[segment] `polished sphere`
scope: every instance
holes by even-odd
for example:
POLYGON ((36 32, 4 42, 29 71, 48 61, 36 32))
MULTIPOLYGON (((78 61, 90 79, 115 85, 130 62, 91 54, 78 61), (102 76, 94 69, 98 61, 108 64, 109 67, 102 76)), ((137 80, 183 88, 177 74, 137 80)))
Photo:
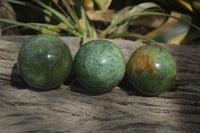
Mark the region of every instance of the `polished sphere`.
POLYGON ((126 66, 124 57, 121 51, 116 45, 109 41, 103 40, 94 40, 85 44, 80 48, 75 57, 74 61, 73 68, 78 80, 83 87, 91 91, 96 92, 105 92, 109 91, 117 85, 122 79, 125 73, 126 66))
POLYGON ((176 63, 173 56, 165 49, 163 47, 156 45, 146 45, 137 49, 131 56, 127 64, 127 76, 132 86, 139 91, 144 94, 149 95, 157 95, 164 91, 166 91, 172 84, 175 79, 176 75, 176 63))
POLYGON ((20 50, 18 57, 18 69, 22 78, 31 86, 36 88, 43 89, 51 89, 60 86, 68 76, 71 70, 72 62, 72 57, 70 51, 68 47, 62 40, 57 37, 53 35, 50 35, 42 34, 31 38, 23 44, 23 45, 20 50))

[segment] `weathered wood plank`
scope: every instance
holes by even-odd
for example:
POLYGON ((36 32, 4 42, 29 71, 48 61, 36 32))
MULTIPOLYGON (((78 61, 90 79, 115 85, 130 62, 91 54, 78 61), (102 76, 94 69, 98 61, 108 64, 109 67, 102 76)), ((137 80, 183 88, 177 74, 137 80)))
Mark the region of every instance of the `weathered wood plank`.
MULTIPOLYGON (((114 88, 112 92, 99 95, 91 94, 85 91, 79 86, 77 82, 73 80, 73 74, 71 77, 70 82, 63 85, 59 88, 55 90, 43 91, 37 90, 30 87, 20 79, 16 66, 16 61, 18 52, 23 42, 29 38, 29 36, 19 36, 17 37, 1 37, 0 40, 0 132, 5 133, 45 132, 51 133, 66 132, 127 132, 164 133, 168 132, 173 133, 177 133, 200 132, 200 46, 180 46, 162 45, 174 55, 177 62, 178 72, 175 83, 170 91, 162 93, 162 94, 156 97, 146 97, 141 95, 130 87, 126 81, 123 81, 119 86, 114 88)), ((133 51, 140 46, 145 45, 141 43, 123 40, 110 40, 117 44, 122 50, 127 60, 133 51)), ((80 38, 70 37, 64 37, 63 39, 69 46, 74 56, 78 49, 79 48, 80 38)))

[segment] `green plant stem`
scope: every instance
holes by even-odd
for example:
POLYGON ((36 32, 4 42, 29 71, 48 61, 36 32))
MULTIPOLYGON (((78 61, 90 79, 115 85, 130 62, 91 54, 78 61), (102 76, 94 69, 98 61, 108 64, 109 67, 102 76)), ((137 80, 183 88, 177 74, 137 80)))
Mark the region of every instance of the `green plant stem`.
MULTIPOLYGON (((16 28, 18 26, 22 26, 26 23, 23 23, 11 20, 0 18, 0 21, 3 22, 12 24, 17 25, 16 28)), ((26 27, 36 30, 41 30, 39 29, 41 28, 37 27, 31 25, 27 25, 26 27)), ((13 26, 11 27, 12 26, 8 26, 12 28, 16 26, 11 25, 13 26)), ((7 27, 6 29, 8 29, 7 27)), ((4 28, 3 30, 5 30, 4 28)))
POLYGON ((154 12, 144 12, 142 13, 137 13, 128 15, 123 18, 120 19, 115 21, 115 22, 108 26, 101 35, 100 37, 102 38, 106 38, 105 37, 109 31, 111 29, 115 26, 116 26, 121 23, 131 19, 134 17, 139 16, 146 16, 150 15, 161 16, 165 16, 173 18, 181 21, 192 26, 193 27, 199 30, 200 30, 200 27, 197 26, 189 22, 183 20, 177 17, 169 15, 169 14, 154 12))
POLYGON ((48 10, 54 14, 64 22, 68 27, 73 29, 74 27, 69 21, 66 17, 67 16, 65 16, 61 13, 54 9, 50 7, 49 7, 40 1, 38 0, 33 0, 33 1, 44 8, 48 10))
POLYGON ((154 44, 158 45, 158 43, 154 40, 146 37, 140 34, 134 33, 116 33, 118 34, 113 34, 109 36, 108 37, 108 38, 113 39, 114 38, 118 38, 123 37, 121 38, 125 37, 129 37, 134 38, 132 37, 142 39, 154 44))
POLYGON ((83 45, 86 41, 86 39, 88 35, 88 32, 86 32, 90 29, 87 29, 87 18, 84 7, 83 2, 80 2, 80 6, 79 4, 80 8, 81 17, 83 22, 83 28, 84 32, 83 41, 83 45))
MULTIPOLYGON (((64 16, 65 14, 66 18, 68 18, 69 20, 70 17, 64 10, 58 3, 54 2, 54 3, 63 14, 64 16)), ((72 21, 70 21, 73 26, 77 25, 72 21)))
POLYGON ((2 30, 7 30, 7 29, 19 26, 27 27, 38 31, 41 31, 41 27, 45 27, 49 29, 58 29, 69 32, 70 33, 78 37, 82 37, 82 35, 76 32, 73 32, 73 31, 66 28, 65 28, 58 26, 49 24, 33 23, 25 23, 9 20, 0 18, 0 21, 3 22, 9 23, 11 24, 15 24, 13 25, 5 28, 2 30))
POLYGON ((80 23, 76 13, 74 9, 71 8, 68 2, 69 1, 63 0, 62 1, 62 2, 65 6, 67 10, 70 17, 71 17, 71 21, 74 23, 74 27, 79 33, 83 35, 84 33, 84 31, 80 23))
POLYGON ((87 37, 94 38, 96 38, 96 31, 93 24, 92 24, 87 15, 85 9, 83 1, 79 0, 74 0, 75 4, 77 9, 80 14, 80 17, 82 21, 82 27, 84 32, 83 35, 83 42, 85 42, 87 37))

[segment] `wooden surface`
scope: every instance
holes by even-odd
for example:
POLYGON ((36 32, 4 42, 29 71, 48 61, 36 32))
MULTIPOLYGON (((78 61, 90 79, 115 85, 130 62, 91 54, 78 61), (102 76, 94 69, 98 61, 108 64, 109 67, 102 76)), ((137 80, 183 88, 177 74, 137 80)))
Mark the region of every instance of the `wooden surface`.
MULTIPOLYGON (((144 133, 200 133, 200 45, 192 46, 178 46, 162 45, 173 54, 177 62, 178 72, 174 86, 167 92, 165 92, 156 97, 148 97, 144 96, 132 89, 125 79, 119 86, 121 87, 115 87, 112 92, 101 94, 92 94, 82 89, 74 79, 73 74, 70 78, 69 82, 55 90, 42 91, 29 87, 26 83, 22 81, 17 71, 16 62, 18 52, 23 42, 29 38, 29 36, 20 36, 18 37, 1 37, 0 40, 0 133, 33 133, 37 132, 52 133, 76 132, 87 133, 99 132, 104 133, 108 132, 123 133, 133 132, 144 133)), ((142 43, 122 40, 111 40, 114 42, 121 48, 127 60, 132 52, 138 47, 143 45, 142 43)), ((79 38, 68 37, 62 38, 69 46, 74 56, 77 51, 81 40, 79 38)))

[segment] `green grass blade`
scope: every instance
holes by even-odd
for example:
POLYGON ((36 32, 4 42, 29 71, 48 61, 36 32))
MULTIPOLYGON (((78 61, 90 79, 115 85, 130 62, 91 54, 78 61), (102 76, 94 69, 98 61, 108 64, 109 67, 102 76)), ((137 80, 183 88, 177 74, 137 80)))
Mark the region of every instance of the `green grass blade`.
POLYGON ((87 23, 87 20, 85 11, 83 1, 80 1, 77 3, 76 4, 80 9, 81 18, 83 22, 83 28, 84 32, 83 41, 83 45, 86 41, 86 39, 89 35, 90 38, 90 33, 89 32, 90 30, 87 23))
MULTIPOLYGON (((114 17, 111 22, 111 24, 115 23, 118 19, 122 18, 125 13, 125 12, 129 11, 132 7, 133 6, 129 6, 127 7, 126 7, 119 11, 118 12, 114 17)), ((109 30, 108 34, 110 34, 114 32, 115 32, 118 27, 113 27, 113 28, 109 30)))
POLYGON ((65 6, 68 12, 71 17, 73 22, 75 25, 77 31, 83 35, 84 33, 83 27, 81 25, 77 16, 76 11, 72 8, 70 6, 68 2, 69 1, 63 0, 62 1, 62 2, 65 6))
POLYGON ((66 24, 69 28, 74 29, 74 27, 71 23, 70 21, 72 21, 70 19, 66 18, 67 17, 63 15, 63 14, 56 10, 46 5, 40 1, 38 0, 33 0, 33 1, 42 7, 48 10, 54 14, 55 15, 66 24))
POLYGON ((85 9, 83 1, 78 0, 74 0, 76 6, 80 14, 81 18, 83 22, 82 26, 84 33, 84 39, 85 41, 86 37, 91 37, 95 38, 96 36, 96 31, 93 25, 90 20, 89 20, 87 15, 85 9))
POLYGON ((96 38, 96 31, 93 24, 92 23, 89 19, 86 13, 83 2, 82 1, 80 5, 81 13, 81 17, 83 20, 83 25, 85 29, 85 32, 86 30, 88 35, 87 36, 89 37, 96 38))
MULTIPOLYGON (((152 2, 145 2, 140 4, 136 6, 134 6, 126 7, 119 11, 115 16, 111 23, 111 25, 118 20, 124 17, 125 13, 128 12, 127 16, 128 15, 133 14, 135 13, 138 13, 146 11, 147 12, 151 11, 151 12, 155 11, 159 11, 164 12, 164 10, 158 5, 152 2)), ((108 33, 109 34, 114 33, 112 32, 118 33, 122 33, 127 31, 127 29, 132 21, 137 17, 133 17, 135 18, 129 20, 122 23, 118 26, 116 26, 109 30, 108 33)))
POLYGON ((121 38, 119 37, 123 38, 127 37, 136 38, 142 39, 154 44, 158 44, 157 45, 159 44, 154 40, 146 37, 140 34, 134 33, 118 33, 116 34, 111 35, 107 38, 113 39, 114 38, 121 38))
POLYGON ((120 24, 133 18, 133 17, 142 16, 154 15, 157 16, 164 16, 173 18, 181 21, 192 26, 193 27, 199 30, 200 30, 200 27, 197 26, 187 21, 185 21, 177 17, 173 16, 170 15, 165 13, 151 12, 141 12, 143 13, 138 13, 130 14, 118 20, 114 23, 108 26, 101 35, 102 39, 103 38, 106 36, 110 29, 111 29, 119 24, 120 24))
POLYGON ((32 25, 45 27, 49 29, 53 29, 57 30, 58 29, 69 32, 70 33, 78 37, 82 37, 82 34, 78 34, 80 33, 73 31, 75 30, 71 30, 67 28, 66 28, 56 25, 49 24, 35 23, 27 23, 25 24, 32 25))
POLYGON ((51 14, 53 13, 47 10, 44 10, 44 9, 34 5, 24 2, 17 0, 5 0, 11 3, 20 5, 32 8, 45 14, 57 20, 58 21, 59 21, 61 20, 57 17, 51 14))
MULTIPOLYGON (((70 17, 64 10, 58 3, 54 2, 54 3, 57 7, 63 14, 64 15, 65 15, 67 19, 72 19, 70 17)), ((68 21, 72 23, 71 24, 75 27, 76 24, 72 21, 68 21)))
POLYGON ((76 36, 81 37, 82 37, 82 35, 73 31, 74 30, 70 30, 66 28, 64 28, 60 26, 48 24, 36 23, 24 23, 11 20, 4 19, 0 18, 1 23, 2 22, 6 22, 7 23, 14 24, 3 29, 4 30, 5 30, 16 27, 21 26, 33 29, 39 31, 41 31, 42 26, 43 27, 47 28, 51 30, 51 29, 56 31, 56 30, 60 29, 61 30, 66 31, 76 36))
MULTIPOLYGON (((0 21, 3 22, 15 25, 22 26, 24 25, 24 23, 11 20, 0 18, 0 21)), ((37 27, 30 25, 26 25, 26 27, 36 30, 41 30, 39 29, 41 28, 37 27)))
MULTIPOLYGON (((155 12, 159 11, 164 13, 164 9, 163 9, 158 5, 156 3, 150 2, 146 2, 142 3, 138 5, 133 7, 128 13, 128 15, 129 15, 142 12, 155 12)), ((116 33, 119 33, 126 32, 130 24, 136 17, 133 17, 135 18, 128 20, 130 21, 126 21, 119 25, 118 29, 116 33)))
POLYGON ((109 6, 112 1, 113 0, 93 0, 97 6, 100 10, 105 11, 107 10, 109 6))
POLYGON ((129 6, 127 7, 126 7, 119 11, 114 17, 111 22, 111 23, 115 23, 118 19, 120 19, 125 12, 129 11, 132 7, 133 6, 129 6))

